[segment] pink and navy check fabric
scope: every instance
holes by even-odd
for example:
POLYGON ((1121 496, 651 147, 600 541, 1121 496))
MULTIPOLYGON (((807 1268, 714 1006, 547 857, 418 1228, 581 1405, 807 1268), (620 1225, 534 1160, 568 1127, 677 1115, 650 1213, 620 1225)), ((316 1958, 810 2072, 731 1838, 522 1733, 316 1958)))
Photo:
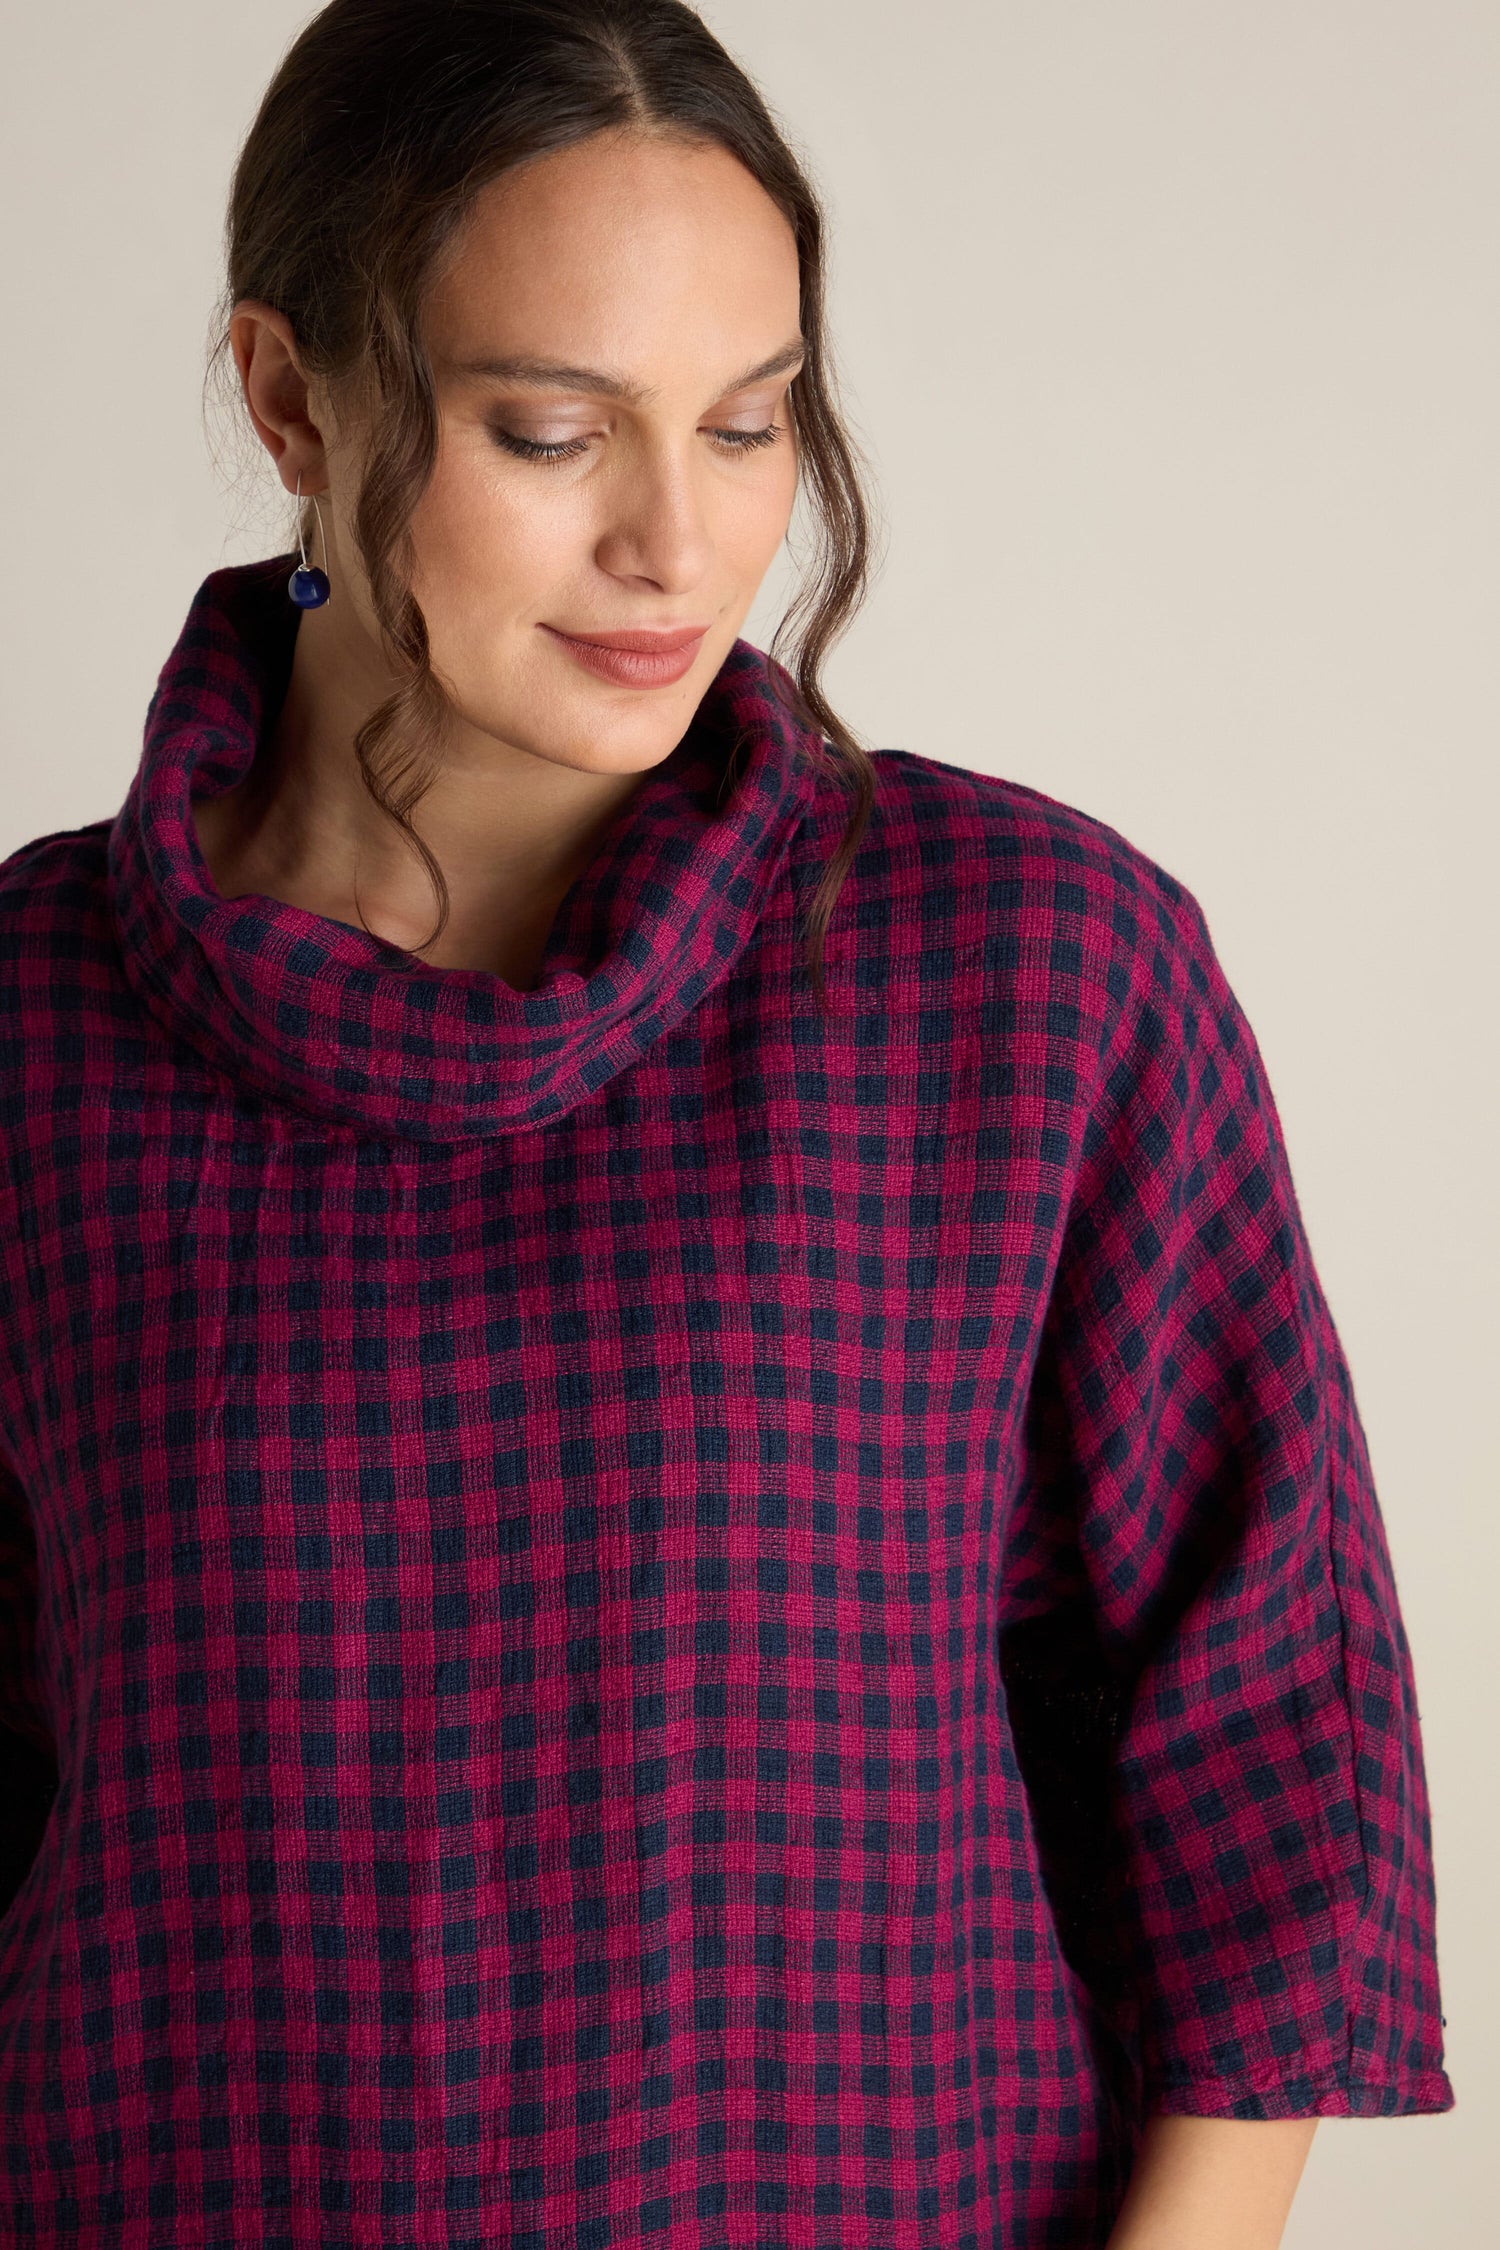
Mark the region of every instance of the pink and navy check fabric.
POLYGON ((242 777, 276 713, 298 628, 282 558, 209 575, 160 678, 138 770, 118 816, 34 840, 0 866, 0 1746, 11 1813, 0 1951, 0 2245, 169 2250, 1044 2250, 1105 2243, 1145 2116, 1393 2115, 1446 2110, 1429 1817, 1412 1667, 1349 1369, 1314 1267, 1263 1062, 1190 892, 1109 826, 1025 786, 897 750, 877 754, 877 803, 829 928, 825 1017, 805 978, 803 918, 849 805, 755 649, 737 642, 677 751, 630 797, 556 917, 536 990, 425 964, 359 930, 257 894, 221 898, 199 853, 189 803, 242 777))

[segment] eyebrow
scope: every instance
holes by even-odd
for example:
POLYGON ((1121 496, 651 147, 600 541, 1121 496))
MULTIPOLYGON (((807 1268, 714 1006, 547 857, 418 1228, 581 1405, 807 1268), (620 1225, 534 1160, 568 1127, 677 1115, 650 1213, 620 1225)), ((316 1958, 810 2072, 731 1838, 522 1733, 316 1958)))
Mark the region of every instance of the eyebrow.
MULTIPOLYGON (((530 387, 572 391, 616 399, 629 404, 641 404, 651 395, 648 389, 631 383, 614 372, 522 355, 456 360, 441 358, 438 363, 447 372, 468 380, 493 380, 530 387)), ((800 335, 764 360, 733 378, 717 395, 724 396, 783 372, 805 358, 806 342, 800 335)))

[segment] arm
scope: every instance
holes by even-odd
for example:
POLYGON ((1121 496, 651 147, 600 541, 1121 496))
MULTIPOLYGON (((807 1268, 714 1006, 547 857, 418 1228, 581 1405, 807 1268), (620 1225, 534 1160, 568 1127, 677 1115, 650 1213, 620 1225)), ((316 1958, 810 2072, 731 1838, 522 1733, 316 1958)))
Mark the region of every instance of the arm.
POLYGON ((1317 2123, 1317 2118, 1265 2121, 1158 2114, 1147 2120, 1128 2190, 1105 2250, 1277 2250, 1317 2123))
POLYGON ((1455 2100, 1442 2061, 1430 1829, 1412 1667, 1351 1376, 1315 1269, 1259 1050, 1215 957, 1200 909, 1181 889, 1112 915, 1121 950, 1078 980, 1087 1001, 1107 977, 1119 1011, 1099 1029, 1083 1134, 1068 1151, 1059 1259, 1012 1492, 998 1630, 1006 1702, 1063 1947, 1109 2027, 1109 2067, 1124 2111, 1149 2129, 1133 2210, 1140 2215, 1243 2145, 1254 2168, 1320 2115, 1397 2115, 1446 2110, 1455 2100))

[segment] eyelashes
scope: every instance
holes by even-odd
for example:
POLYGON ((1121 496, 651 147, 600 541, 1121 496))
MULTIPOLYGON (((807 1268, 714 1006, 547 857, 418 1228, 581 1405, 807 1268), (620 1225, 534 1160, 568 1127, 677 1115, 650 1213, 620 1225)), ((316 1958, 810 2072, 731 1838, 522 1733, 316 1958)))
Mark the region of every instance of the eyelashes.
MULTIPOLYGON (((541 462, 557 462, 576 457, 586 450, 589 440, 584 437, 553 443, 530 439, 496 426, 491 433, 498 445, 518 458, 541 462)), ((774 423, 763 428, 750 431, 717 429, 707 432, 725 452, 742 454, 753 452, 777 442, 782 434, 782 425, 774 423)))

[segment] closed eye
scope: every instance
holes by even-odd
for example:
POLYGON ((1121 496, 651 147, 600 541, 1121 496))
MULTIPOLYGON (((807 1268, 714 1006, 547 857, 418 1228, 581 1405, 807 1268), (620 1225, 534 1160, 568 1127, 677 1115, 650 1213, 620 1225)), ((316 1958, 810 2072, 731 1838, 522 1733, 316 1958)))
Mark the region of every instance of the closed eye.
MULTIPOLYGON (((518 458, 541 462, 558 462, 576 457, 586 450, 589 440, 583 436, 552 442, 535 440, 497 426, 491 431, 497 443, 518 458)), ((712 428, 704 433, 727 452, 747 453, 773 444, 781 437, 783 425, 773 423, 764 427, 751 430, 712 428)))
POLYGON ((774 443, 782 434, 782 425, 773 423, 764 427, 751 430, 714 429, 707 434, 734 450, 749 451, 774 443))

